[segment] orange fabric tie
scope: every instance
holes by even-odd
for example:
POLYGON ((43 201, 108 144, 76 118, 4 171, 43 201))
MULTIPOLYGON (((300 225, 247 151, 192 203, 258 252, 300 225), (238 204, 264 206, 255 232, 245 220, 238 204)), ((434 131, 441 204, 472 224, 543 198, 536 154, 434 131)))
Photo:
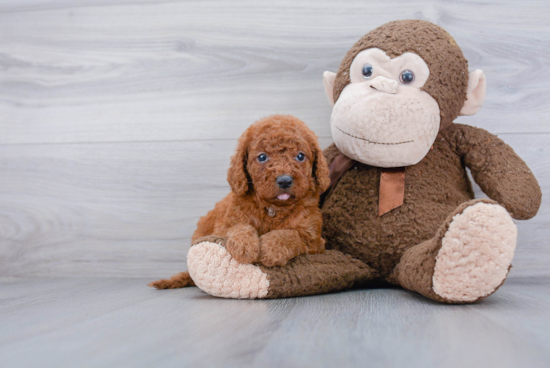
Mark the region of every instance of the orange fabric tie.
POLYGON ((405 167, 400 167, 398 168, 381 168, 379 197, 379 217, 390 211, 400 206, 404 203, 405 177, 405 167))
MULTIPOLYGON (((399 168, 381 168, 380 186, 379 195, 379 217, 390 211, 400 206, 404 203, 405 173, 405 167, 399 168)), ((352 167, 357 163, 343 154, 338 154, 333 160, 329 166, 331 183, 329 189, 323 194, 323 198, 321 202, 323 202, 325 197, 336 184, 343 175, 352 167)))

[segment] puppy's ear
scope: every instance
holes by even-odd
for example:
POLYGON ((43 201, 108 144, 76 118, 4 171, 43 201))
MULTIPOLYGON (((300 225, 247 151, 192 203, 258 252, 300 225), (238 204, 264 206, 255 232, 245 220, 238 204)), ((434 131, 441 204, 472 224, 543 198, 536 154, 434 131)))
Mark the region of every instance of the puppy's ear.
POLYGON ((313 168, 313 176, 315 177, 320 193, 324 192, 328 189, 330 185, 329 170, 327 162, 319 145, 316 138, 312 143, 314 157, 313 168))
POLYGON ((246 169, 248 157, 248 149, 249 141, 247 132, 245 132, 239 139, 238 145, 235 153, 231 158, 231 163, 229 169, 228 168, 227 180, 232 190, 236 195, 241 196, 248 192, 249 188, 249 176, 246 169))

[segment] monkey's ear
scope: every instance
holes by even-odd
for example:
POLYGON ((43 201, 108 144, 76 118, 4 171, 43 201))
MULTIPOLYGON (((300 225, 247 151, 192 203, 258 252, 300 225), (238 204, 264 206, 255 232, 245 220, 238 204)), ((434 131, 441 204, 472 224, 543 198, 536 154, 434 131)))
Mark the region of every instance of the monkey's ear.
POLYGON ((470 73, 468 83, 466 100, 460 112, 460 115, 473 115, 479 111, 483 104, 485 98, 486 90, 486 79, 483 71, 478 69, 470 73))
POLYGON ((335 76, 336 78, 336 73, 325 71, 323 74, 323 81, 325 88, 325 92, 328 99, 332 106, 334 106, 334 99, 333 95, 335 76))
POLYGON ((227 180, 232 190, 236 195, 241 196, 248 192, 249 188, 248 180, 249 181, 248 173, 246 168, 248 157, 247 146, 248 148, 248 140, 246 132, 239 140, 238 146, 236 152, 231 158, 231 163, 227 175, 227 180))

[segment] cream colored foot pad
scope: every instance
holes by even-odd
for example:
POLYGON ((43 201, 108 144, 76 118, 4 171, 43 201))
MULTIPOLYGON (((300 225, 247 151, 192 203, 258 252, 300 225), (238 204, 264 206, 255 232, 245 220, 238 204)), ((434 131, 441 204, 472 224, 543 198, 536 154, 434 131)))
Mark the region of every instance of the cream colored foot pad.
POLYGON ((465 209, 462 213, 455 215, 442 241, 442 246, 437 256, 433 280, 433 290, 440 296, 453 301, 466 302, 474 301, 490 294, 503 282, 506 277, 515 251, 517 235, 517 228, 507 211, 501 205, 479 203, 465 209))
POLYGON ((247 299, 264 298, 268 292, 269 282, 266 274, 262 272, 260 268, 256 266, 248 264, 242 264, 233 259, 225 247, 213 242, 202 242, 191 247, 189 252, 187 261, 188 269, 193 280, 200 289, 213 296, 227 298, 238 298, 247 299))

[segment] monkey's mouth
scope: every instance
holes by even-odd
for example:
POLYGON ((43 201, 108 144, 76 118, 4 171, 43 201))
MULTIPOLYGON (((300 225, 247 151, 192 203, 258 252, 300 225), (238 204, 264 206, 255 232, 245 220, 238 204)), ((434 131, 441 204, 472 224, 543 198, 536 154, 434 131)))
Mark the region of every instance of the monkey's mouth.
POLYGON ((353 138, 365 141, 372 144, 387 145, 398 145, 402 144, 411 143, 415 141, 413 140, 405 141, 401 142, 389 143, 381 142, 377 142, 371 141, 362 137, 356 136, 346 132, 337 126, 335 124, 335 127, 343 133, 353 138))

